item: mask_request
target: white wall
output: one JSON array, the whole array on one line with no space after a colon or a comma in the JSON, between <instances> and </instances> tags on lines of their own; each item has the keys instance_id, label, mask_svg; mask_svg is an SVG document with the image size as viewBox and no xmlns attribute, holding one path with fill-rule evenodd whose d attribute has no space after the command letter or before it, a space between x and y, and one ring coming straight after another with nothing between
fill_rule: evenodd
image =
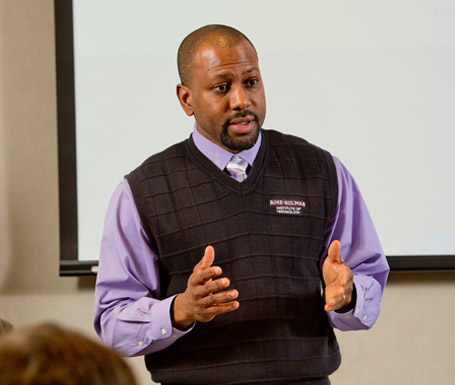
<instances>
[{"instance_id":1,"label":"white wall","mask_svg":"<svg viewBox=\"0 0 455 385\"><path fill-rule=\"evenodd\" d=\"M53 14L53 0L0 0L0 316L9 320L18 327L43 320L52 320L94 336L92 326L94 278L58 277L59 250L58 225L57 143ZM376 326L369 332L338 333L343 355L342 367L332 378L333 385L370 384L430 385L452 383L455 376L455 350L454 311L455 273L392 273L384 297L382 314ZM141 358L128 359L143 384L150 383Z\"/></svg>"},{"instance_id":2,"label":"white wall","mask_svg":"<svg viewBox=\"0 0 455 385\"><path fill-rule=\"evenodd\" d=\"M354 175L371 212L385 251L389 255L455 255L455 206L446 204L455 194L455 179L446 177L453 174L452 144L455 140L453 106L455 98L455 8L454 0L387 0L377 1L351 0L332 3L314 0L265 1L261 0L231 0L228 4L206 0L186 2L153 0L74 0L77 167L79 259L97 260L107 203L121 175L125 175L151 154L187 137L192 128L192 121L182 111L173 86L177 81L176 50L183 37L195 28L211 23L229 24L239 29L252 39L259 53L260 65L267 96L267 113L264 126L302 137L337 155ZM92 187L95 179L97 184L96 192ZM96 179L101 172L104 180Z\"/></svg>"}]
</instances>

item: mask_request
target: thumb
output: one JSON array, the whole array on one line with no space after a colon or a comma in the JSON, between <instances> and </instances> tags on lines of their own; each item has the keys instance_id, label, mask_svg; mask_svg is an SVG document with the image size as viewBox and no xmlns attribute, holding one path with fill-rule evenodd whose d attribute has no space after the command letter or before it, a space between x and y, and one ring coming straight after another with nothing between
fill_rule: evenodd
<instances>
[{"instance_id":1,"label":"thumb","mask_svg":"<svg viewBox=\"0 0 455 385\"><path fill-rule=\"evenodd\" d=\"M328 257L327 257L331 262L336 263L341 263L342 261L340 255L341 244L340 243L337 239L330 244L328 251Z\"/></svg>"},{"instance_id":2,"label":"thumb","mask_svg":"<svg viewBox=\"0 0 455 385\"><path fill-rule=\"evenodd\" d=\"M208 268L213 264L215 257L215 252L213 246L207 246L203 257L201 260L201 270L204 270Z\"/></svg>"}]
</instances>

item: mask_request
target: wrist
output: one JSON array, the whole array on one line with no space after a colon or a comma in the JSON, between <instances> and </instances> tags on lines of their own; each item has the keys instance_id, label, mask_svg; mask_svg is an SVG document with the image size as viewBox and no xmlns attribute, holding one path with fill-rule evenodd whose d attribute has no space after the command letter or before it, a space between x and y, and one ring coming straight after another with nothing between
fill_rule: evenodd
<instances>
[{"instance_id":1,"label":"wrist","mask_svg":"<svg viewBox=\"0 0 455 385\"><path fill-rule=\"evenodd\" d=\"M171 319L173 327L174 327L180 330L184 330L189 328L193 324L194 320L191 319L187 316L183 306L183 300L184 302L183 294L178 294L174 299L171 306Z\"/></svg>"}]
</instances>

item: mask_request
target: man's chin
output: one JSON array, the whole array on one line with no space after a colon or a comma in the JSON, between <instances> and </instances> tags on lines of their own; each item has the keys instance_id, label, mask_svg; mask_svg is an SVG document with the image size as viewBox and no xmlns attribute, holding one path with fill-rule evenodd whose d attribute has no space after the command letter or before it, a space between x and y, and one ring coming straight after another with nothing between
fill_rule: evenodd
<instances>
[{"instance_id":1,"label":"man's chin","mask_svg":"<svg viewBox=\"0 0 455 385\"><path fill-rule=\"evenodd\" d=\"M223 132L220 139L222 144L229 150L237 152L241 151L246 150L254 146L258 139L259 135L259 128L256 128L247 134L235 136L235 137L226 132Z\"/></svg>"}]
</instances>

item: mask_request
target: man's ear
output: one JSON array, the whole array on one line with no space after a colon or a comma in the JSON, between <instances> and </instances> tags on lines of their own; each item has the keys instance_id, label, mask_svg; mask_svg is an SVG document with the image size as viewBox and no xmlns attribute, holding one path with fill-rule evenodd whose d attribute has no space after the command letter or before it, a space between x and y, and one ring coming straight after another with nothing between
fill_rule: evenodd
<instances>
[{"instance_id":1,"label":"man's ear","mask_svg":"<svg viewBox=\"0 0 455 385\"><path fill-rule=\"evenodd\" d=\"M177 96L182 107L185 112L188 116L192 116L194 113L191 90L186 86L182 84L178 84L176 89L177 93Z\"/></svg>"}]
</instances>

